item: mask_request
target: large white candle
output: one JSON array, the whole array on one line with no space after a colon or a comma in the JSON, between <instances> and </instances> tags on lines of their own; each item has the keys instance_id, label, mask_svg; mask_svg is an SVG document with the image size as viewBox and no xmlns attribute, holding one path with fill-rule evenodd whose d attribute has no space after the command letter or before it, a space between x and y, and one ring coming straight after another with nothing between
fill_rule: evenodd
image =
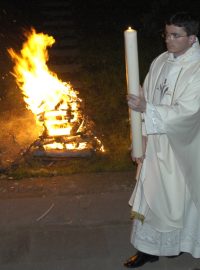
<instances>
[{"instance_id":1,"label":"large white candle","mask_svg":"<svg viewBox=\"0 0 200 270\"><path fill-rule=\"evenodd\" d=\"M127 89L129 94L133 94L139 96L139 74L138 57L137 36L137 32L129 27L125 32L124 30L125 45L125 49L126 69ZM141 113L130 110L130 121L131 129L132 151L132 155L137 158L142 157L143 153L142 146L142 128Z\"/></svg>"}]
</instances>

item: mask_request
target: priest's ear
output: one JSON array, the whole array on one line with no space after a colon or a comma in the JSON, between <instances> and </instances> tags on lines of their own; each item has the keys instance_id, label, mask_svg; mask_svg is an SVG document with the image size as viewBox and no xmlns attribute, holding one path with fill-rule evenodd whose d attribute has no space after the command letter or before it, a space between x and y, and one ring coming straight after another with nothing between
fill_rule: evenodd
<instances>
[{"instance_id":1,"label":"priest's ear","mask_svg":"<svg viewBox=\"0 0 200 270\"><path fill-rule=\"evenodd\" d=\"M190 35L189 37L189 41L191 45L196 41L196 36L194 35Z\"/></svg>"}]
</instances>

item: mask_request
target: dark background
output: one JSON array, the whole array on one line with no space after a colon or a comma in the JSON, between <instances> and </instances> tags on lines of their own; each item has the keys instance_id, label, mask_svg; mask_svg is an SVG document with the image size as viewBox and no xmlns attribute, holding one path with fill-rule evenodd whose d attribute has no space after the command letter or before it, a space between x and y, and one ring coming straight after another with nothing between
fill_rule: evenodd
<instances>
[{"instance_id":1,"label":"dark background","mask_svg":"<svg viewBox=\"0 0 200 270\"><path fill-rule=\"evenodd\" d=\"M93 0L57 0L57 2L69 2L69 16L73 23L73 28L78 38L78 48L81 53L80 58L83 70L78 78L81 83L80 94L85 103L85 113L95 122L97 132L108 151L108 159L104 158L97 166L97 160L93 159L92 170L121 169L133 168L130 157L130 144L128 108L126 102L126 83L125 72L124 39L123 33L130 25L138 31L138 40L140 75L140 79L142 83L152 60L165 49L161 34L163 30L166 16L177 11L189 11L198 17L200 0L162 0L158 1L120 0L116 1L108 0L97 1ZM46 1L31 0L0 1L0 123L1 127L0 142L0 165L6 160L12 161L14 157L18 156L19 150L32 143L35 123L32 116L26 109L22 95L12 75L13 64L6 49L12 48L18 52L21 48L22 44L25 40L24 32L32 27L39 31L52 35L51 30L44 26L47 19L43 12ZM66 77L61 79L67 82L70 78ZM54 37L59 45L59 37ZM79 163L77 167L80 171L82 167ZM56 0L49 0L48 3L56 2Z\"/></svg>"},{"instance_id":2,"label":"dark background","mask_svg":"<svg viewBox=\"0 0 200 270\"><path fill-rule=\"evenodd\" d=\"M199 16L199 8L200 4L198 0L179 0L175 1L169 0L162 0L158 1L154 0L150 1L134 0L120 0L116 1L110 0L103 0L99 1L91 0L68 0L71 4L70 9L76 26L80 36L84 39L91 40L94 38L108 39L108 38L113 40L113 44L118 43L119 45L122 38L123 31L130 25L134 28L138 30L139 35L150 37L152 42L152 37L157 37L163 29L164 18L169 14L177 11L178 10L185 10L193 12L195 16ZM1 77L5 77L5 73L10 69L9 62L7 62L7 54L6 49L9 47L19 49L24 38L23 33L24 29L28 29L32 26L36 28L39 31L43 31L43 24L45 20L45 17L42 13L42 4L46 1L30 0L8 0L0 2L0 66ZM3 94L1 89L0 96L4 95ZM54 2L50 0L46 2Z\"/></svg>"},{"instance_id":3,"label":"dark background","mask_svg":"<svg viewBox=\"0 0 200 270\"><path fill-rule=\"evenodd\" d=\"M118 31L124 29L130 25L134 26L138 31L141 31L145 34L155 34L153 30L159 30L163 25L163 21L166 16L171 13L182 10L192 11L197 17L199 14L199 9L200 5L198 0L179 0L175 1L169 0L154 0L150 1L134 0L120 0L116 1L112 0L103 0L99 1L89 0L81 1L83 0L65 0L71 3L71 11L74 15L74 19L81 30L86 34L98 32L98 35L104 33L111 31ZM45 18L42 13L42 6L45 1L33 0L2 0L0 3L0 23L1 43L5 44L6 41L10 35L16 35L18 30L19 31L31 25L36 27L40 27ZM54 2L50 0L46 2ZM18 38L20 33L18 32Z\"/></svg>"}]
</instances>

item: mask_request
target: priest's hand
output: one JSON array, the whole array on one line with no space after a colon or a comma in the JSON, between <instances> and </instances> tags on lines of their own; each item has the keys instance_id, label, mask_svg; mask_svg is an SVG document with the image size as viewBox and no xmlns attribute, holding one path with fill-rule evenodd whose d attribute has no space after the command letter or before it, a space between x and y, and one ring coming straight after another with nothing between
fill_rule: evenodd
<instances>
[{"instance_id":1,"label":"priest's hand","mask_svg":"<svg viewBox=\"0 0 200 270\"><path fill-rule=\"evenodd\" d=\"M140 112L142 113L146 111L146 101L144 96L142 87L140 87L139 96L137 96L133 94L128 94L127 97L128 104L129 108L135 111Z\"/></svg>"},{"instance_id":2,"label":"priest's hand","mask_svg":"<svg viewBox=\"0 0 200 270\"><path fill-rule=\"evenodd\" d=\"M139 165L141 162L142 164L145 158L146 149L147 143L147 136L142 136L142 144L143 152L143 156L139 157L136 158L134 155L133 151L131 151L131 155L133 162L135 162Z\"/></svg>"},{"instance_id":3,"label":"priest's hand","mask_svg":"<svg viewBox=\"0 0 200 270\"><path fill-rule=\"evenodd\" d=\"M132 158L133 162L134 162L139 165L141 162L142 164L144 160L144 156L139 158L135 158L133 155Z\"/></svg>"}]
</instances>

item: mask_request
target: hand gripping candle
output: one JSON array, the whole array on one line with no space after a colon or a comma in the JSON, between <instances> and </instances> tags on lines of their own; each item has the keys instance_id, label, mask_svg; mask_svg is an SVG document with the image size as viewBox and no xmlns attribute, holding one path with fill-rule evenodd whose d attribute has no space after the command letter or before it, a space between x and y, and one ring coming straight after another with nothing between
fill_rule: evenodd
<instances>
[{"instance_id":1,"label":"hand gripping candle","mask_svg":"<svg viewBox=\"0 0 200 270\"><path fill-rule=\"evenodd\" d=\"M138 53L137 42L137 32L133 29L130 26L128 29L124 31L125 45L125 52L126 70L127 90L129 94L133 94L139 96L139 85L140 87L139 78ZM136 111L130 110L130 121L131 129L132 151L132 156L136 158L142 157L143 155L142 142L142 126L141 113Z\"/></svg>"}]
</instances>

